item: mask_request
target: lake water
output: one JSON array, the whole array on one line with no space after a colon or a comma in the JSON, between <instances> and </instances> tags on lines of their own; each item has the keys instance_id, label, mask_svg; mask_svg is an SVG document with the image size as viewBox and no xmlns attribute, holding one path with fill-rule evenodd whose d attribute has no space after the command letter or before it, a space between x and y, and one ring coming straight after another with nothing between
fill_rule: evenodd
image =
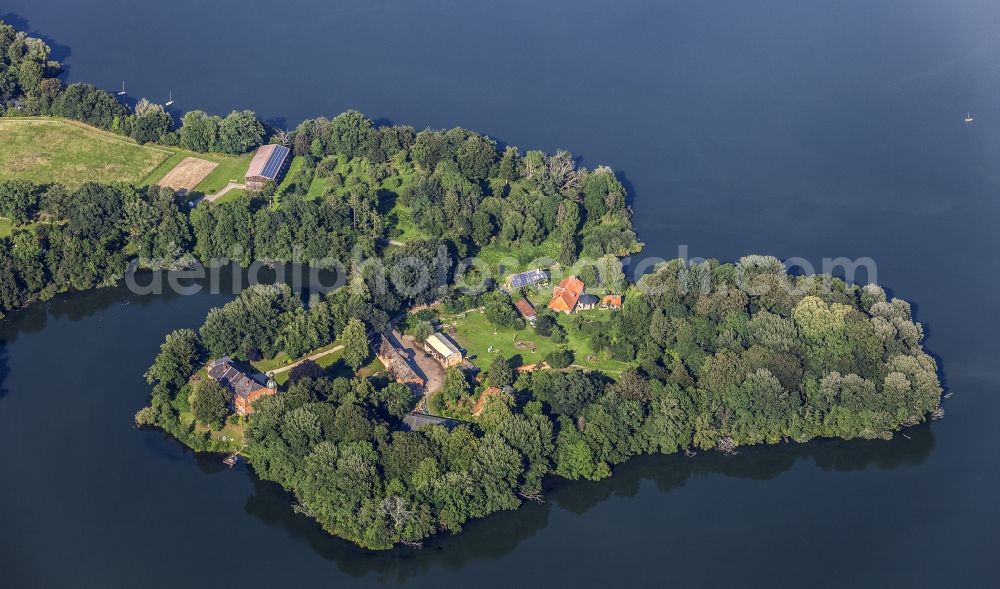
<instances>
[{"instance_id":1,"label":"lake water","mask_svg":"<svg viewBox=\"0 0 1000 589\"><path fill-rule=\"evenodd\" d=\"M827 586L980 586L993 584L998 514L997 400L1000 317L995 311L1000 215L1000 5L991 1L872 0L851 3L802 1L538 2L242 1L3 0L2 17L51 41L70 81L86 81L163 101L171 90L179 108L220 112L249 107L279 127L354 107L377 119L429 127L467 126L523 148L570 149L588 165L608 163L627 180L646 254L673 258L684 245L690 255L731 260L748 253L803 257L817 266L824 257L873 258L880 282L915 305L950 392L946 418L888 442L821 442L746 450L737 456L658 457L633 460L604 483L552 483L544 502L471 524L462 535L433 540L424 550L370 554L323 534L308 520L292 513L288 497L243 469L225 470L216 458L197 457L157 432L133 430L130 420L149 392L141 375L170 329L197 325L222 296L136 297L119 288L68 296L30 309L0 326L0 585L10 587L339 586L627 586L632 584Z\"/></svg>"}]
</instances>

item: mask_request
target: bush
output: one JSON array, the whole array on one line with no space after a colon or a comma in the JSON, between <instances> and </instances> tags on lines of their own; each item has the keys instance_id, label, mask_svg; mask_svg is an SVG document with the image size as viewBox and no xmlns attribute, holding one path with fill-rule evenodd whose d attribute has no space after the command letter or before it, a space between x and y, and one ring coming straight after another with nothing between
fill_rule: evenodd
<instances>
[{"instance_id":1,"label":"bush","mask_svg":"<svg viewBox=\"0 0 1000 589\"><path fill-rule=\"evenodd\" d=\"M574 362L574 356L571 350L565 349L557 349L548 354L545 358L545 362L551 367L555 369L560 369L568 367Z\"/></svg>"},{"instance_id":2,"label":"bush","mask_svg":"<svg viewBox=\"0 0 1000 589\"><path fill-rule=\"evenodd\" d=\"M549 313L541 313L536 316L534 327L536 334L543 337L548 337L552 335L553 329L557 326L555 318Z\"/></svg>"},{"instance_id":3,"label":"bush","mask_svg":"<svg viewBox=\"0 0 1000 589\"><path fill-rule=\"evenodd\" d=\"M611 346L611 352L614 359L626 362L632 362L636 357L636 351L634 346L627 341L616 341Z\"/></svg>"},{"instance_id":4,"label":"bush","mask_svg":"<svg viewBox=\"0 0 1000 589\"><path fill-rule=\"evenodd\" d=\"M513 305L509 296L499 291L493 291L483 296L486 318L492 323L500 327L518 329L523 328L524 324Z\"/></svg>"},{"instance_id":5,"label":"bush","mask_svg":"<svg viewBox=\"0 0 1000 589\"><path fill-rule=\"evenodd\" d=\"M554 343L559 344L567 343L567 336L565 331L561 326L557 324L552 329L551 335L551 339Z\"/></svg>"}]
</instances>

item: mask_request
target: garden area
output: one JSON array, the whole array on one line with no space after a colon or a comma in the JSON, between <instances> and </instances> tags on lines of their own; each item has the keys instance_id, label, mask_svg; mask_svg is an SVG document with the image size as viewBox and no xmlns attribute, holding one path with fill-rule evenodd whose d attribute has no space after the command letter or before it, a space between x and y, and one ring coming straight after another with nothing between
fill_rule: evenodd
<instances>
[{"instance_id":1,"label":"garden area","mask_svg":"<svg viewBox=\"0 0 1000 589\"><path fill-rule=\"evenodd\" d=\"M630 367L629 363L614 359L608 350L594 351L585 330L588 325L608 322L615 311L597 310L578 311L572 315L556 314L555 321L565 334L565 341L558 344L555 337L541 335L529 324L520 329L500 326L490 321L484 309L473 309L460 313L441 316L440 321L444 330L464 348L472 362L482 369L488 368L495 357L502 356L509 360L514 367L540 363L557 350L568 350L572 352L572 365L589 370L601 371L613 377ZM543 309L548 301L548 291L533 293L529 298L537 310Z\"/></svg>"}]
</instances>

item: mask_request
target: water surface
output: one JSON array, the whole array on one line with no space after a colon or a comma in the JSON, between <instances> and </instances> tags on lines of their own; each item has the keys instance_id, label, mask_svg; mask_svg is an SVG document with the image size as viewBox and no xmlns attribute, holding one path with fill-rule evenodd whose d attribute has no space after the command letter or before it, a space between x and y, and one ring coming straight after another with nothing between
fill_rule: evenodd
<instances>
[{"instance_id":1,"label":"water surface","mask_svg":"<svg viewBox=\"0 0 1000 589\"><path fill-rule=\"evenodd\" d=\"M544 502L471 524L462 535L435 540L422 551L365 552L325 535L292 510L281 489L188 452L156 432L134 430L130 420L149 392L141 375L169 330L198 324L225 296L133 297L121 288L69 296L28 310L0 326L0 578L11 587L204 586L370 586L569 585L588 587L658 582L681 585L950 586L991 584L998 524L996 428L1000 320L995 307L1000 145L1000 7L995 2L910 0L853 2L760 1L664 2L561 0L545 2L236 1L4 0L0 14L52 42L70 81L89 81L111 90L126 79L130 94L164 100L171 90L178 106L220 113L251 107L276 126L292 127L304 118L356 108L378 119L426 127L466 126L523 148L570 149L587 165L610 164L627 180L646 254L672 258L684 244L691 255L732 260L750 252L820 261L825 257L870 257L877 262L878 281L915 304L951 392L945 419L888 442L820 442L743 451L739 456L664 457L635 459L602 483L553 483Z\"/></svg>"}]
</instances>

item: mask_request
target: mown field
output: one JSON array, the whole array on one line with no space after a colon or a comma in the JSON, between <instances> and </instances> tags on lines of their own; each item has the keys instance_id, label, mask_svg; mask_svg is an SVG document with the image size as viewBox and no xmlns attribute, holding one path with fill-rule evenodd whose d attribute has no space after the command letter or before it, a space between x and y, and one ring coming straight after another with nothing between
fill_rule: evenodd
<instances>
[{"instance_id":1,"label":"mown field","mask_svg":"<svg viewBox=\"0 0 1000 589\"><path fill-rule=\"evenodd\" d=\"M158 182L186 157L192 157L218 164L192 191L212 195L232 181L242 181L252 155L232 156L213 153L197 153L179 148L154 145L138 145L130 139L72 121L50 118L0 118L0 179L25 179L39 184L58 183L73 188L89 181L102 182L125 182L140 185L150 185Z\"/></svg>"},{"instance_id":2,"label":"mown field","mask_svg":"<svg viewBox=\"0 0 1000 589\"><path fill-rule=\"evenodd\" d=\"M139 145L128 139L80 124L54 119L23 119L1 118L0 123L0 180L21 179L41 184L59 183L72 188L89 181L102 182L120 181L138 184L173 155L173 151L164 148Z\"/></svg>"}]
</instances>

